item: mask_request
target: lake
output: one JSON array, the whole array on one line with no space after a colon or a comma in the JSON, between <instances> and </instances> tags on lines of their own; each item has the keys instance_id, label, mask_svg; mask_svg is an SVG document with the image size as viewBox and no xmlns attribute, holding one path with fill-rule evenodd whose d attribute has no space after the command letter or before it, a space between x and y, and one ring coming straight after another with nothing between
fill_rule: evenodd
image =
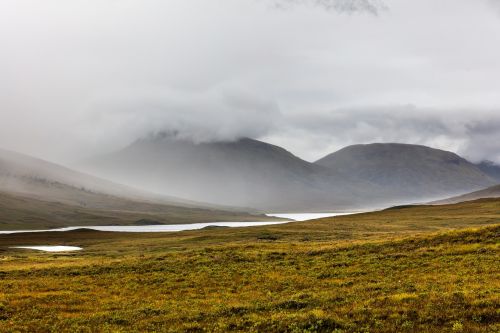
<instances>
[{"instance_id":1,"label":"lake","mask_svg":"<svg viewBox=\"0 0 500 333\"><path fill-rule=\"evenodd\" d=\"M60 252L77 251L82 250L82 248L73 246L17 246L15 247L11 247L9 248L24 249L37 250L47 252Z\"/></svg>"},{"instance_id":2,"label":"lake","mask_svg":"<svg viewBox=\"0 0 500 333\"><path fill-rule=\"evenodd\" d=\"M337 216L350 215L358 213L359 212L350 212L346 213L280 213L266 214L267 216L274 217L282 218L297 221L304 221L317 219L322 218Z\"/></svg>"},{"instance_id":3,"label":"lake","mask_svg":"<svg viewBox=\"0 0 500 333\"><path fill-rule=\"evenodd\" d=\"M9 234L35 232L45 232L54 231L61 232L79 229L88 229L100 231L119 232L173 232L193 230L198 230L209 227L249 227L269 225L275 225L293 222L310 220L320 218L353 214L356 213L303 213L289 214L285 213L281 214L277 213L265 214L270 217L276 217L288 219L288 221L277 221L245 222L213 222L186 224L159 225L129 226L82 226L68 227L46 230L26 230L4 231L0 231L0 234Z\"/></svg>"}]
</instances>

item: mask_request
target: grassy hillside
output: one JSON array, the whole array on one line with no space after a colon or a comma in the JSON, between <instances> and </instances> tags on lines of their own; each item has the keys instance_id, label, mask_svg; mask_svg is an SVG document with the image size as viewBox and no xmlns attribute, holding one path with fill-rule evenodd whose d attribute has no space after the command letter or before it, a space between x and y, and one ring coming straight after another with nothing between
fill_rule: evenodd
<instances>
[{"instance_id":1,"label":"grassy hillside","mask_svg":"<svg viewBox=\"0 0 500 333\"><path fill-rule=\"evenodd\" d=\"M0 230L14 230L47 229L74 226L119 225L154 224L177 224L203 222L218 221L268 221L274 219L263 215L254 215L243 213L168 205L158 204L138 201L101 194L94 194L92 198L102 197L107 203L106 207L111 204L116 209L104 209L88 208L84 206L76 206L58 202L50 202L12 194L0 192Z\"/></svg>"},{"instance_id":2,"label":"grassy hillside","mask_svg":"<svg viewBox=\"0 0 500 333\"><path fill-rule=\"evenodd\" d=\"M151 210L152 204L156 204L157 207L164 206L169 206L212 209L230 211L255 211L244 207L245 208L212 205L143 191L129 187L73 170L60 165L26 155L0 149L0 191L6 193L52 202L58 202L69 205L95 209L114 210L133 210L139 208L147 211Z\"/></svg>"},{"instance_id":3,"label":"grassy hillside","mask_svg":"<svg viewBox=\"0 0 500 333\"><path fill-rule=\"evenodd\" d=\"M33 332L141 332L146 331L169 332L459 332L498 332L500 328L500 288L498 259L500 252L500 200L483 200L463 204L438 207L401 207L380 212L284 225L227 230L223 229L164 234L128 234L85 231L65 233L14 235L0 235L0 331ZM78 253L50 254L8 248L12 245L61 244L82 246L85 250Z\"/></svg>"}]
</instances>

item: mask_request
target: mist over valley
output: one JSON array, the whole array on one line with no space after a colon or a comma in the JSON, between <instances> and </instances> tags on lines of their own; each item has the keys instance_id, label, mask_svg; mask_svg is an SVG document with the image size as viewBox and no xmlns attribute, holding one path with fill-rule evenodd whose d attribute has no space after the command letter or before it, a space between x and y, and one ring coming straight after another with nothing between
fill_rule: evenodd
<instances>
[{"instance_id":1,"label":"mist over valley","mask_svg":"<svg viewBox=\"0 0 500 333\"><path fill-rule=\"evenodd\" d=\"M500 333L500 59L500 0L73 0L1 0L0 5L0 332L159 332L374 333L411 332Z\"/></svg>"}]
</instances>

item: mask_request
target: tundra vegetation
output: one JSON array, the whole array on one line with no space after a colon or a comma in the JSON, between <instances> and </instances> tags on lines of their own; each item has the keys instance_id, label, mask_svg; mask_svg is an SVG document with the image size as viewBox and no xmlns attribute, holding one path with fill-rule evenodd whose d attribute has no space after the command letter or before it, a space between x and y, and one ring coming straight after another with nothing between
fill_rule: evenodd
<instances>
[{"instance_id":1,"label":"tundra vegetation","mask_svg":"<svg viewBox=\"0 0 500 333\"><path fill-rule=\"evenodd\" d=\"M0 235L0 332L337 332L500 332L500 267L499 262L500 198L445 206L406 206L378 212L281 225L235 229L219 228L187 232L154 234L110 233L82 230L64 232ZM75 253L46 253L10 248L11 246L36 244L81 246L85 250Z\"/></svg>"}]
</instances>

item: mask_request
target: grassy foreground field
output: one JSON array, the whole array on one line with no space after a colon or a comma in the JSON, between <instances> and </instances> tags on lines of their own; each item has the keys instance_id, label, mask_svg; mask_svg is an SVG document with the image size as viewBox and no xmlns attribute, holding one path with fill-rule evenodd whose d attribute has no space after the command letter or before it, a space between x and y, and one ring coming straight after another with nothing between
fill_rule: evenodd
<instances>
[{"instance_id":1,"label":"grassy foreground field","mask_svg":"<svg viewBox=\"0 0 500 333\"><path fill-rule=\"evenodd\" d=\"M224 332L228 331L257 332L500 332L500 200L482 200L477 202L435 207L403 207L380 212L283 225L237 229L218 229L166 234L128 234L81 231L65 233L0 235L0 332ZM77 245L85 248L77 253L50 254L10 248L10 246L31 244Z\"/></svg>"}]
</instances>

